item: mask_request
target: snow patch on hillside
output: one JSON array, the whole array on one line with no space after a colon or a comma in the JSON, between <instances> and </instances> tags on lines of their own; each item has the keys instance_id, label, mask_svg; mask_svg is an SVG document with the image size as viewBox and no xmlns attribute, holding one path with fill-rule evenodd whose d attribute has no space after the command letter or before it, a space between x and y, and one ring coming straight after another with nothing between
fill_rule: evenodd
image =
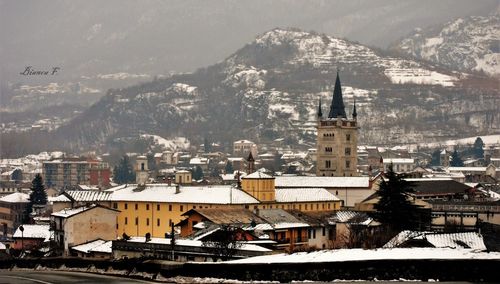
<instances>
[{"instance_id":1,"label":"snow patch on hillside","mask_svg":"<svg viewBox=\"0 0 500 284\"><path fill-rule=\"evenodd\" d=\"M385 75L390 79L392 83L397 84L413 84L436 85L441 85L445 87L453 87L457 78L452 76L446 75L441 73L420 68L389 68L384 71Z\"/></svg>"},{"instance_id":2,"label":"snow patch on hillside","mask_svg":"<svg viewBox=\"0 0 500 284\"><path fill-rule=\"evenodd\" d=\"M188 139L184 137L176 137L170 140L169 140L157 135L146 134L142 134L140 138L147 138L145 139L151 138L154 140L155 144L162 146L167 150L188 150L190 146L190 143Z\"/></svg>"}]
</instances>

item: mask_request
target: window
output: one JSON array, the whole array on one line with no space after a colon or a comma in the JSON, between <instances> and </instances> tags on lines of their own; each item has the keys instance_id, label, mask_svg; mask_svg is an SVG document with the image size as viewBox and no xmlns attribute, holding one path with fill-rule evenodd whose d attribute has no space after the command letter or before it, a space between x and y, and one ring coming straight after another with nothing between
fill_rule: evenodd
<instances>
[{"instance_id":1,"label":"window","mask_svg":"<svg viewBox=\"0 0 500 284\"><path fill-rule=\"evenodd\" d=\"M138 205L139 204L135 203L135 210L138 210Z\"/></svg>"},{"instance_id":2,"label":"window","mask_svg":"<svg viewBox=\"0 0 500 284\"><path fill-rule=\"evenodd\" d=\"M316 237L316 229L313 229L313 239L317 238Z\"/></svg>"},{"instance_id":3,"label":"window","mask_svg":"<svg viewBox=\"0 0 500 284\"><path fill-rule=\"evenodd\" d=\"M351 137L350 134L346 134L346 141L350 141Z\"/></svg>"},{"instance_id":4,"label":"window","mask_svg":"<svg viewBox=\"0 0 500 284\"><path fill-rule=\"evenodd\" d=\"M149 226L149 218L146 218L146 225Z\"/></svg>"},{"instance_id":5,"label":"window","mask_svg":"<svg viewBox=\"0 0 500 284\"><path fill-rule=\"evenodd\" d=\"M180 205L180 211L183 212L183 205Z\"/></svg>"},{"instance_id":6,"label":"window","mask_svg":"<svg viewBox=\"0 0 500 284\"><path fill-rule=\"evenodd\" d=\"M146 210L149 210L149 204L146 204Z\"/></svg>"},{"instance_id":7,"label":"window","mask_svg":"<svg viewBox=\"0 0 500 284\"><path fill-rule=\"evenodd\" d=\"M351 155L351 148L345 148L345 155L347 156Z\"/></svg>"},{"instance_id":8,"label":"window","mask_svg":"<svg viewBox=\"0 0 500 284\"><path fill-rule=\"evenodd\" d=\"M169 205L169 211L172 211L172 205Z\"/></svg>"},{"instance_id":9,"label":"window","mask_svg":"<svg viewBox=\"0 0 500 284\"><path fill-rule=\"evenodd\" d=\"M113 208L116 209L118 208L118 204L117 203L113 203Z\"/></svg>"},{"instance_id":10,"label":"window","mask_svg":"<svg viewBox=\"0 0 500 284\"><path fill-rule=\"evenodd\" d=\"M322 229L322 236L325 236L326 235L326 231L324 226Z\"/></svg>"},{"instance_id":11,"label":"window","mask_svg":"<svg viewBox=\"0 0 500 284\"><path fill-rule=\"evenodd\" d=\"M325 163L325 168L331 168L331 161L330 160L326 160Z\"/></svg>"},{"instance_id":12,"label":"window","mask_svg":"<svg viewBox=\"0 0 500 284\"><path fill-rule=\"evenodd\" d=\"M325 147L325 152L332 152L333 150L333 148L331 147Z\"/></svg>"},{"instance_id":13,"label":"window","mask_svg":"<svg viewBox=\"0 0 500 284\"><path fill-rule=\"evenodd\" d=\"M125 210L129 209L128 208L128 204L126 202L124 205Z\"/></svg>"},{"instance_id":14,"label":"window","mask_svg":"<svg viewBox=\"0 0 500 284\"><path fill-rule=\"evenodd\" d=\"M157 204L157 211L160 211L160 204Z\"/></svg>"},{"instance_id":15,"label":"window","mask_svg":"<svg viewBox=\"0 0 500 284\"><path fill-rule=\"evenodd\" d=\"M138 225L139 224L139 220L137 216L135 219L135 225Z\"/></svg>"},{"instance_id":16,"label":"window","mask_svg":"<svg viewBox=\"0 0 500 284\"><path fill-rule=\"evenodd\" d=\"M129 224L128 223L128 219L126 216L124 220L125 225Z\"/></svg>"},{"instance_id":17,"label":"window","mask_svg":"<svg viewBox=\"0 0 500 284\"><path fill-rule=\"evenodd\" d=\"M350 161L346 161L345 165L347 169L350 168Z\"/></svg>"},{"instance_id":18,"label":"window","mask_svg":"<svg viewBox=\"0 0 500 284\"><path fill-rule=\"evenodd\" d=\"M157 220L157 226L159 227L161 222L160 221L159 217Z\"/></svg>"}]
</instances>

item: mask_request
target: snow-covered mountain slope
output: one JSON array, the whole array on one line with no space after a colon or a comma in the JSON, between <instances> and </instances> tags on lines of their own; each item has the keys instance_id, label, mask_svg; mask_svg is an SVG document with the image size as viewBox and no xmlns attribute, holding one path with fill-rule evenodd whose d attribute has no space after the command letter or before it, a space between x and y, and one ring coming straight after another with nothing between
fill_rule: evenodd
<instances>
[{"instance_id":1,"label":"snow-covered mountain slope","mask_svg":"<svg viewBox=\"0 0 500 284\"><path fill-rule=\"evenodd\" d=\"M401 52L415 57L421 59L441 64L457 70L468 72L474 71L483 72L491 76L500 77L500 12L497 12L489 16L474 16L456 19L441 26L428 29L418 29L408 37L400 41L394 48Z\"/></svg>"},{"instance_id":2,"label":"snow-covered mountain slope","mask_svg":"<svg viewBox=\"0 0 500 284\"><path fill-rule=\"evenodd\" d=\"M145 133L159 135L166 138L182 136L198 144L205 135L221 141L230 141L243 137L262 143L284 136L289 143L309 147L315 144L315 127L318 102L321 96L325 112L331 100L335 75L339 70L347 113L351 113L354 99L356 100L361 128L361 143L410 143L481 134L499 131L500 115L496 107L500 102L493 79L482 78L451 71L421 62L387 55L359 44L321 34L311 33L293 29L274 29L259 36L222 62L190 74L177 75L124 89L112 90L85 113L67 125L60 128L58 134L73 146L85 146L105 142L118 137L128 137Z\"/></svg>"}]
</instances>

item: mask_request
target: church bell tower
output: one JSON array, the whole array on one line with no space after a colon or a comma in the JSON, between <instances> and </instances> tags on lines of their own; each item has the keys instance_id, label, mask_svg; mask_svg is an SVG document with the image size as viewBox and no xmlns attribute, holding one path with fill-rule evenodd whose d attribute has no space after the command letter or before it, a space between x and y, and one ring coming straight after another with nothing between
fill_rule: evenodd
<instances>
[{"instance_id":1,"label":"church bell tower","mask_svg":"<svg viewBox=\"0 0 500 284\"><path fill-rule=\"evenodd\" d=\"M356 105L354 101L352 116L351 120L347 117L342 95L341 85L338 72L337 73L332 100L329 111L328 117L324 118L320 99L318 111L317 138L317 153L316 176L357 176L357 150L358 130Z\"/></svg>"}]
</instances>

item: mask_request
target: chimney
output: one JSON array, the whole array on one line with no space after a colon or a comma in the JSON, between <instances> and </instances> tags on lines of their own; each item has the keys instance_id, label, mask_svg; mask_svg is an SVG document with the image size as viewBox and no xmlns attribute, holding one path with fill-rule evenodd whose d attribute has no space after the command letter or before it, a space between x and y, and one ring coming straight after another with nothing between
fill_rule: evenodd
<instances>
[{"instance_id":1,"label":"chimney","mask_svg":"<svg viewBox=\"0 0 500 284\"><path fill-rule=\"evenodd\" d=\"M179 194L180 192L180 185L178 184L176 185L175 194Z\"/></svg>"}]
</instances>

